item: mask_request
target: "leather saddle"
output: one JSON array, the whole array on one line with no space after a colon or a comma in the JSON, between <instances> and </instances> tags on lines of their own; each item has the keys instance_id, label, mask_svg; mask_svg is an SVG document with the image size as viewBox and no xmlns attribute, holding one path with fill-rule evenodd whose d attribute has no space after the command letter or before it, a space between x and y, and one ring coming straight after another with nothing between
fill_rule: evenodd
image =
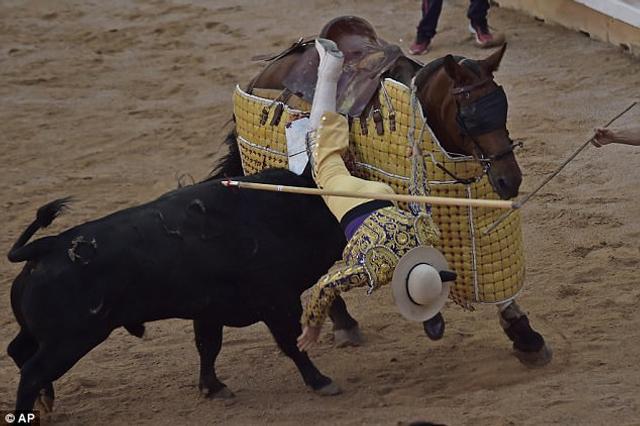
<instances>
[{"instance_id":1,"label":"leather saddle","mask_svg":"<svg viewBox=\"0 0 640 426\"><path fill-rule=\"evenodd\" d=\"M400 48L379 38L371 24L362 18L354 16L341 16L332 20L323 27L319 36L334 41L345 56L343 71L338 81L337 94L337 108L339 112L352 117L361 117L361 129L366 135L366 119L370 113L375 121L378 134L383 134L382 117L377 93L380 87L383 74L391 69L401 60L406 60L409 67L416 71L423 65L406 57ZM282 81L283 86L289 91L307 101L312 103L317 77L317 70L319 62L313 39L301 39L290 48L278 55L274 59L280 58L297 49L304 49L300 58L291 68ZM391 121L392 131L394 126L393 115Z\"/></svg>"}]
</instances>

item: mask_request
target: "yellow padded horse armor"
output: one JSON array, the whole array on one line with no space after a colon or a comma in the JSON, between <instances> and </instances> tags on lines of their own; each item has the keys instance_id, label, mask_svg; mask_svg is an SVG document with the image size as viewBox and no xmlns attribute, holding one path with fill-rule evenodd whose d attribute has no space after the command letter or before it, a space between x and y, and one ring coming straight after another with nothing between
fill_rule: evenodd
<instances>
[{"instance_id":1,"label":"yellow padded horse armor","mask_svg":"<svg viewBox=\"0 0 640 426\"><path fill-rule=\"evenodd\" d=\"M525 271L520 212L516 211L490 233L484 234L484 230L501 216L500 211L494 209L448 206L432 206L432 216L441 233L438 248L443 252L450 266L458 275L450 294L451 299L465 308L471 308L474 303L501 303L515 298L523 286ZM383 83L396 116L396 130L391 132L388 119L389 113L382 89L380 95L384 123L384 135L378 135L370 122L367 135L361 133L359 120L354 118L350 131L350 150L354 161L346 161L352 174L362 178L386 183L398 193L407 193L411 176L408 136L415 133L414 122L423 122L422 109L411 107L411 90L401 83L388 79ZM285 124L301 114L305 104L299 110L286 106L279 124L275 127L269 124L276 108L270 108L267 124L261 124L262 109L272 107L275 101L268 98L247 94L238 87L234 94L234 113L243 168L246 174L255 173L267 167L288 167ZM446 153L427 130L420 144L426 158L427 178L432 195L455 197L498 199L479 163L470 157ZM459 178L472 178L474 183L462 184L454 180L435 164L441 164ZM416 114L418 119L412 120L412 114Z\"/></svg>"}]
</instances>

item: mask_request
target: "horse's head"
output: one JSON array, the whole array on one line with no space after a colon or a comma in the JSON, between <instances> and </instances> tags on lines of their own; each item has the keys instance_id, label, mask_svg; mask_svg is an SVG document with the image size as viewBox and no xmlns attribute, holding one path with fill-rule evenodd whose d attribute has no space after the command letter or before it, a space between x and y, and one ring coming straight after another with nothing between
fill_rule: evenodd
<instances>
[{"instance_id":1,"label":"horse's head","mask_svg":"<svg viewBox=\"0 0 640 426\"><path fill-rule=\"evenodd\" d=\"M506 128L507 108L507 99L503 90L494 80L493 74L498 68L506 47L505 44L502 48L483 60L474 61L462 58L457 60L449 54L439 61L437 68L426 66L416 77L417 94L430 125L445 150L455 153L470 155L483 162L493 188L503 200L517 196L522 179L522 175L513 153L514 145Z\"/></svg>"}]
</instances>

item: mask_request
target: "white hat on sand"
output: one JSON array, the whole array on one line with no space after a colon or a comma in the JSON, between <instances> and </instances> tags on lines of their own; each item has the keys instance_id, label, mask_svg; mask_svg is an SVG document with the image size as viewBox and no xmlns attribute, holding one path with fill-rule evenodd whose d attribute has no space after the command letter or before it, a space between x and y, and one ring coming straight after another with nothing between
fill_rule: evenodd
<instances>
[{"instance_id":1,"label":"white hat on sand","mask_svg":"<svg viewBox=\"0 0 640 426\"><path fill-rule=\"evenodd\" d=\"M435 316L444 306L449 294L450 282L443 282L439 272L448 270L448 264L444 256L435 247L419 246L406 253L399 261L395 269L392 280L392 292L394 300L402 316L409 320L423 322Z\"/></svg>"}]
</instances>

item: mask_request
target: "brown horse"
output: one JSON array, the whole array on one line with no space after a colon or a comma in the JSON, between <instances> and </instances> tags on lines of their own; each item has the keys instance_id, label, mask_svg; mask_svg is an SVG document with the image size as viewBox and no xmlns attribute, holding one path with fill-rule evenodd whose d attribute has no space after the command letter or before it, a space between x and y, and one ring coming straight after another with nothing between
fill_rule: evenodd
<instances>
[{"instance_id":1,"label":"brown horse","mask_svg":"<svg viewBox=\"0 0 640 426\"><path fill-rule=\"evenodd\" d=\"M508 199L517 196L522 179L522 175L513 151L515 146L506 127L507 103L505 94L495 81L493 74L498 68L506 49L506 44L483 60L474 61L465 58L448 55L433 62L424 67L401 54L396 57L394 62L378 78L388 77L409 86L415 77L416 95L422 106L427 122L446 151L452 153L472 156L482 162L493 188L501 198ZM249 94L256 88L264 89L287 90L286 84L292 80L291 74L297 73L307 80L306 86L313 88L315 77L310 70L315 70L317 64L307 60L315 50L312 43L301 43L274 60L250 82L246 90ZM347 53L347 59L351 56L361 57L378 53L389 46L383 40L377 39L373 41L367 39L366 45L359 50L357 42L346 43L349 49L359 51ZM321 31L321 35L330 35L337 22L343 22L345 16L333 20ZM357 29L367 28L368 22L355 17L347 17L352 28L357 22ZM296 93L308 101L313 97L313 92L307 89L306 93ZM293 85L302 86L298 82L293 81Z\"/></svg>"},{"instance_id":2,"label":"brown horse","mask_svg":"<svg viewBox=\"0 0 640 426\"><path fill-rule=\"evenodd\" d=\"M495 82L493 74L498 68L506 49L505 45L481 61L448 55L423 66L402 55L394 55L394 62L377 74L378 79L388 77L401 82L408 86L413 84L427 121L441 145L447 152L471 156L481 163L496 193L505 200L517 196L522 179L522 175L513 151L515 146L506 127L507 109L507 99L501 87ZM273 59L265 69L251 81L246 90L250 93L257 88L265 89L290 90L286 83L291 81L292 73L296 79L312 79L300 87L313 87L316 78L312 71L317 70L317 62L313 64L313 43L298 43L289 50ZM527 317L513 300L498 305L501 325L513 344L514 352L521 362L531 366L543 365L551 361L551 353L542 336L531 328ZM338 298L331 311L337 342L359 344L357 322L350 316L342 300ZM388 57L389 47L384 41L371 38L370 33L363 48L358 51L358 40L350 39L351 45L346 47L356 50L346 52L347 64L350 56L359 60L372 52L376 54L383 50ZM231 175L241 170L239 153L234 136L227 138L230 154L218 170L217 176ZM309 101L313 98L313 92L292 90L295 94ZM353 17L347 18L369 32L366 21ZM338 18L326 25L320 35L326 35L331 25L342 18ZM338 46L345 52L338 39ZM305 245L313 242L300 242ZM345 111L349 116L351 111Z\"/></svg>"},{"instance_id":3,"label":"brown horse","mask_svg":"<svg viewBox=\"0 0 640 426\"><path fill-rule=\"evenodd\" d=\"M429 72L421 71L417 74L415 83L418 97L429 125L445 150L455 153L471 155L483 164L493 188L503 200L517 196L522 179L522 175L513 151L515 145L510 138L506 125L507 103L504 93L494 80L493 74L498 68L506 49L506 45L482 61L471 61L463 59L459 63L450 55L442 59L442 65L437 71ZM463 66L466 61L469 65Z\"/></svg>"}]
</instances>

